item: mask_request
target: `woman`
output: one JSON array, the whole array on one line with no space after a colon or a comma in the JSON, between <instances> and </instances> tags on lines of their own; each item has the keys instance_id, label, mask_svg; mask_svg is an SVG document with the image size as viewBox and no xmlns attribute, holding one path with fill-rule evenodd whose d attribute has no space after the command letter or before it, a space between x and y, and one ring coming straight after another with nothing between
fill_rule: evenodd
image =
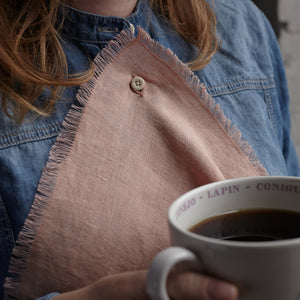
<instances>
[{"instance_id":1,"label":"woman","mask_svg":"<svg viewBox=\"0 0 300 300\"><path fill-rule=\"evenodd\" d=\"M1 149L0 153L1 171L0 202L1 213L0 218L2 234L0 239L1 263L1 286L8 273L12 250L31 207L43 169L48 159L50 149L61 129L61 125L72 103L79 109L83 104L75 97L79 85L91 79L94 71L90 62L101 52L108 42L124 30L129 34L134 27L135 34L140 31L139 26L163 47L171 49L183 63L188 63L218 105L216 110L221 112L234 126L228 125L231 138L238 132L246 143L239 142L238 149L247 153L248 160L264 171L254 174L289 175L300 175L299 168L294 148L290 136L287 87L282 62L274 34L264 16L248 1L215 0L213 11L206 1L152 1L153 9L147 0L117 1L67 1L64 5L54 1L2 1L0 6L2 27L0 41L2 106L0 120ZM47 299L148 299L145 290L146 269L150 261L131 268L120 268L121 272L111 271L78 289L44 289L45 294L37 294L36 298ZM237 288L230 284L189 272L174 274L169 281L169 295L173 299L237 299ZM12 291L11 281L7 278L8 299L22 297ZM12 278L19 273L18 267L12 263L8 277ZM52 249L40 247L50 261ZM50 268L44 271L49 273L59 265L49 264ZM157 252L167 244L162 244L150 251ZM188 188L203 182L195 180ZM217 175L203 181L218 180ZM180 178L182 166L176 166ZM190 144L178 143L188 149ZM173 161L175 165L178 158L177 152ZM148 85L154 80L145 78ZM139 96L143 97L143 92L136 90ZM22 255L14 251L16 259ZM63 274L61 280L69 281ZM114 44L108 48L113 52ZM221 179L236 175L225 175ZM110 255L109 249L103 255ZM50 287L51 276L47 279ZM78 274L79 282L83 279ZM137 133L130 131L131 136ZM216 21L218 26L215 34ZM210 132L209 138L214 135Z\"/></svg>"}]
</instances>

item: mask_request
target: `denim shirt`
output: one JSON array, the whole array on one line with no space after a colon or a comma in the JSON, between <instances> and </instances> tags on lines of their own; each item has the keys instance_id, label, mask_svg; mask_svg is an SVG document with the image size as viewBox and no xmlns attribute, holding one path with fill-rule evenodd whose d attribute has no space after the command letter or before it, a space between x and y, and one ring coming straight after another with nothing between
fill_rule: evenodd
<instances>
[{"instance_id":1,"label":"denim shirt","mask_svg":"<svg viewBox=\"0 0 300 300\"><path fill-rule=\"evenodd\" d=\"M276 39L267 20L250 0L215 0L215 8L218 24L217 30L220 41L220 49L213 57L211 62L202 70L195 72L208 91L234 125L240 130L245 140L249 142L259 159L270 175L287 175L300 176L300 171L294 147L290 138L289 100L287 85L281 56ZM78 87L66 88L63 95L56 105L54 113L47 117L38 117L28 114L23 123L18 125L0 110L0 259L0 299L2 299L4 279L6 275L12 250L32 204L43 168L47 162L49 151L60 131L61 124L71 104L76 102L75 96ZM153 13L147 0L140 0L133 14L127 18L97 16L65 6L67 16L61 34L61 42L67 58L70 73L76 73L87 69L91 61L115 35L132 24L137 29L139 25L154 39L171 50L184 62L190 61L195 53L195 47L176 34L170 25ZM44 101L48 94L46 89L37 101ZM42 297L49 300L54 294Z\"/></svg>"}]
</instances>

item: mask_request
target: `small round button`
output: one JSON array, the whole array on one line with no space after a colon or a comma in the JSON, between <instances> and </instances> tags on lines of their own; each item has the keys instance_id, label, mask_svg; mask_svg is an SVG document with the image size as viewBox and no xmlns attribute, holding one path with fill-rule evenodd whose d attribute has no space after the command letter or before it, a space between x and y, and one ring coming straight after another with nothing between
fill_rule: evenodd
<instances>
[{"instance_id":1,"label":"small round button","mask_svg":"<svg viewBox=\"0 0 300 300\"><path fill-rule=\"evenodd\" d=\"M135 91L140 91L144 88L145 84L145 82L143 78L139 76L135 76L137 77L132 78L131 83L130 82L131 88Z\"/></svg>"},{"instance_id":2,"label":"small round button","mask_svg":"<svg viewBox=\"0 0 300 300\"><path fill-rule=\"evenodd\" d=\"M133 24L131 22L130 25L130 29L133 35L135 34L135 28Z\"/></svg>"}]
</instances>

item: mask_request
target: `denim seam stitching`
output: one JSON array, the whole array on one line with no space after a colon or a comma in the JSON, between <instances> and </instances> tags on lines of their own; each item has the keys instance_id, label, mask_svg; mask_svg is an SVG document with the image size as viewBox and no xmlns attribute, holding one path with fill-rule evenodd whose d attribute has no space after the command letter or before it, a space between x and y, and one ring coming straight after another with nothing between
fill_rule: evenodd
<instances>
[{"instance_id":1,"label":"denim seam stitching","mask_svg":"<svg viewBox=\"0 0 300 300\"><path fill-rule=\"evenodd\" d=\"M25 138L18 141L15 141L10 143L0 144L0 149L8 148L14 146L22 144L29 142L39 141L48 139L52 137L54 137L58 135L58 132L56 132L46 135L44 135L40 137L35 137Z\"/></svg>"},{"instance_id":2,"label":"denim seam stitching","mask_svg":"<svg viewBox=\"0 0 300 300\"><path fill-rule=\"evenodd\" d=\"M265 90L265 95L266 105L269 117L273 127L276 134L277 136L278 134L278 130L275 119L274 109L272 101L271 94L269 90Z\"/></svg>"},{"instance_id":3,"label":"denim seam stitching","mask_svg":"<svg viewBox=\"0 0 300 300\"><path fill-rule=\"evenodd\" d=\"M230 85L245 83L249 82L250 83L258 83L256 84L267 82L274 82L274 78L270 77L272 78L258 79L245 79L237 81L229 82L227 84L217 85L212 86L215 87L226 87Z\"/></svg>"},{"instance_id":4,"label":"denim seam stitching","mask_svg":"<svg viewBox=\"0 0 300 300\"><path fill-rule=\"evenodd\" d=\"M11 134L0 137L0 140L4 138L7 138L20 135L20 134L35 133L40 132L44 132L50 129L56 130L59 129L60 126L54 125L50 124L52 125L49 125L40 129L21 130Z\"/></svg>"},{"instance_id":5,"label":"denim seam stitching","mask_svg":"<svg viewBox=\"0 0 300 300\"><path fill-rule=\"evenodd\" d=\"M223 85L207 87L208 92L213 96L216 96L225 94L229 94L245 90L259 90L257 89L265 90L270 89L275 87L275 83L274 80L268 80L264 81L270 83L267 85L261 81L257 81L257 84L253 85L254 84L247 84L247 81L240 81L232 83L230 83L227 85ZM238 84L243 84L243 86L237 87L233 86ZM221 91L217 91L221 89L219 88L223 88L223 90Z\"/></svg>"},{"instance_id":6,"label":"denim seam stitching","mask_svg":"<svg viewBox=\"0 0 300 300\"><path fill-rule=\"evenodd\" d=\"M106 44L111 40L106 41L94 39L95 40L90 40L86 39L78 38L70 36L68 37L67 36L62 34L61 36L65 38L68 38L69 40L73 40L78 42L82 42L92 44L97 44L101 43Z\"/></svg>"}]
</instances>

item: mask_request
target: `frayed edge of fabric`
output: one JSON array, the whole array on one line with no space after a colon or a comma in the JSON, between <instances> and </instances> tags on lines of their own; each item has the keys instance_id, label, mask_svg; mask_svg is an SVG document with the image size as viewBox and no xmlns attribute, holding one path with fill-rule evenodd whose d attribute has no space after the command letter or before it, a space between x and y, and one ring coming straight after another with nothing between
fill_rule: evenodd
<instances>
[{"instance_id":1,"label":"frayed edge of fabric","mask_svg":"<svg viewBox=\"0 0 300 300\"><path fill-rule=\"evenodd\" d=\"M76 97L80 105L72 105L62 125L62 129L50 151L48 161L44 168L30 212L20 233L10 261L9 274L6 279L5 284L5 299L19 299L21 286L22 274L26 266L36 234L41 224L44 213L54 190L61 165L71 151L77 132L81 122L82 115L95 86L97 80L103 71L118 55L122 50L130 45L134 41L135 37L132 28L124 29L114 40L109 42L107 46L94 60L94 77L80 87Z\"/></svg>"},{"instance_id":2,"label":"frayed edge of fabric","mask_svg":"<svg viewBox=\"0 0 300 300\"><path fill-rule=\"evenodd\" d=\"M257 157L251 145L243 137L240 131L225 115L220 107L207 91L204 85L189 67L180 60L177 55L154 40L146 33L143 30L139 29L137 38L141 43L145 47L153 54L177 74L182 80L192 91L197 98L214 118L230 139L237 149L249 162L249 167L252 167L257 174L261 176L266 176L268 173Z\"/></svg>"},{"instance_id":3,"label":"frayed edge of fabric","mask_svg":"<svg viewBox=\"0 0 300 300\"><path fill-rule=\"evenodd\" d=\"M154 55L164 63L183 80L210 113L236 146L245 156L259 175L267 175L266 171L257 158L250 144L242 138L240 131L230 121L208 93L205 87L200 81L198 77L190 70L188 66L181 62L175 54L170 50L164 47L150 37L146 32L139 28L137 37L136 38L131 27L122 31L115 39L108 43L107 47L94 59L95 72L93 78L79 88L77 95L78 105L73 105L67 115L62 125L62 129L50 152L48 161L43 171L32 207L20 234L13 252L9 269L9 275L6 279L5 284L5 299L19 299L22 273L26 268L27 261L29 257L36 233L40 226L44 213L55 187L57 177L59 174L60 166L71 151L85 108L93 91L97 80L104 70L119 54L123 49L129 47L134 41L138 41Z\"/></svg>"}]
</instances>

